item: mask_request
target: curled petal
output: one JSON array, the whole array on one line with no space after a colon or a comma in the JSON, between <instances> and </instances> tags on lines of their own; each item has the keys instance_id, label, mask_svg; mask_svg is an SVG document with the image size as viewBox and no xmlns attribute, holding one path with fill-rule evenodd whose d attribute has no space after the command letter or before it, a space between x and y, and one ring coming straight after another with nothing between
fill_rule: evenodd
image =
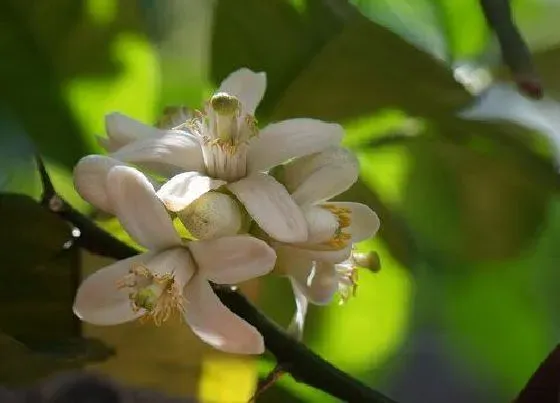
<instances>
[{"instance_id":1,"label":"curled petal","mask_svg":"<svg viewBox=\"0 0 560 403\"><path fill-rule=\"evenodd\" d=\"M307 240L307 223L301 210L293 200L285 188L273 178L265 174L257 173L228 185L229 190L242 202L248 212L260 227L274 239L284 242L302 242Z\"/></svg>"},{"instance_id":2,"label":"curled petal","mask_svg":"<svg viewBox=\"0 0 560 403\"><path fill-rule=\"evenodd\" d=\"M289 333L298 340L301 341L303 337L304 326L305 324L305 320L308 308L308 302L307 298L303 292L302 292L297 283L293 278L289 278L291 283L294 295L296 306L296 311L288 327L288 333Z\"/></svg>"},{"instance_id":3,"label":"curled petal","mask_svg":"<svg viewBox=\"0 0 560 403\"><path fill-rule=\"evenodd\" d=\"M189 248L200 271L209 280L219 284L236 284L268 273L273 269L276 259L275 251L263 241L246 235L238 235L203 241L189 242Z\"/></svg>"},{"instance_id":4,"label":"curled petal","mask_svg":"<svg viewBox=\"0 0 560 403\"><path fill-rule=\"evenodd\" d=\"M182 210L201 196L211 190L216 189L227 183L222 180L213 179L197 172L184 172L173 177L161 187L157 193L159 197L165 205L170 211L177 212Z\"/></svg>"},{"instance_id":5,"label":"curled petal","mask_svg":"<svg viewBox=\"0 0 560 403\"><path fill-rule=\"evenodd\" d=\"M205 168L200 144L197 138L193 135L184 131L174 130L165 131L163 135L155 137L149 137L130 143L116 151L111 156L116 159L123 161L142 165L164 175L186 171L196 171L203 172Z\"/></svg>"},{"instance_id":6,"label":"curled petal","mask_svg":"<svg viewBox=\"0 0 560 403\"><path fill-rule=\"evenodd\" d=\"M273 167L281 164L293 158L300 157L319 152L330 147L338 145L343 138L344 130L340 125L307 118L297 118L267 125L251 142L247 159L248 169L251 172L265 171Z\"/></svg>"},{"instance_id":7,"label":"curled petal","mask_svg":"<svg viewBox=\"0 0 560 403\"><path fill-rule=\"evenodd\" d=\"M225 92L238 98L242 105L244 114L253 115L257 107L264 95L266 88L266 74L263 72L256 73L246 68L241 68L231 74L223 80L217 92Z\"/></svg>"},{"instance_id":8,"label":"curled petal","mask_svg":"<svg viewBox=\"0 0 560 403\"><path fill-rule=\"evenodd\" d=\"M116 262L95 272L84 280L78 289L73 308L74 313L82 320L97 325L114 325L135 320L145 313L142 311L133 312L128 290L118 288L118 282L124 278L132 267L143 264L153 256L153 253L146 253Z\"/></svg>"},{"instance_id":9,"label":"curled petal","mask_svg":"<svg viewBox=\"0 0 560 403\"><path fill-rule=\"evenodd\" d=\"M106 182L109 171L116 166L123 165L123 163L115 159L109 157L98 155L89 155L80 160L74 169L74 184L77 191L84 199L96 207L104 211L111 213L113 212L107 193Z\"/></svg>"},{"instance_id":10,"label":"curled petal","mask_svg":"<svg viewBox=\"0 0 560 403\"><path fill-rule=\"evenodd\" d=\"M350 151L340 147L333 147L323 152L297 159L285 166L282 179L287 188L291 193L294 200L301 206L327 200L345 191L357 181L359 174L359 165L357 159Z\"/></svg>"},{"instance_id":11,"label":"curled petal","mask_svg":"<svg viewBox=\"0 0 560 403\"><path fill-rule=\"evenodd\" d=\"M153 186L143 173L134 168L125 166L118 166L110 170L107 180L107 188L109 199L115 214L129 234L140 244L150 249L162 249L182 244L180 238L175 230L170 217L165 208L157 196Z\"/></svg>"},{"instance_id":12,"label":"curled petal","mask_svg":"<svg viewBox=\"0 0 560 403\"><path fill-rule=\"evenodd\" d=\"M290 275L293 280L292 284L302 293L305 295L309 302L318 305L325 305L331 302L335 293L338 289L338 277L334 265L329 263L313 261L310 270L301 270L301 266L297 266L291 271Z\"/></svg>"},{"instance_id":13,"label":"curled petal","mask_svg":"<svg viewBox=\"0 0 560 403\"><path fill-rule=\"evenodd\" d=\"M184 291L186 303L185 319L192 329L203 341L220 350L225 352L241 354L260 354L264 352L264 341L258 330L232 312L221 302L205 279L197 275L191 279Z\"/></svg>"},{"instance_id":14,"label":"curled petal","mask_svg":"<svg viewBox=\"0 0 560 403\"><path fill-rule=\"evenodd\" d=\"M158 137L166 132L142 123L123 114L116 112L106 115L105 120L106 131L108 135L108 138L100 138L100 144L109 152L113 152L130 143L144 138L153 137Z\"/></svg>"}]
</instances>

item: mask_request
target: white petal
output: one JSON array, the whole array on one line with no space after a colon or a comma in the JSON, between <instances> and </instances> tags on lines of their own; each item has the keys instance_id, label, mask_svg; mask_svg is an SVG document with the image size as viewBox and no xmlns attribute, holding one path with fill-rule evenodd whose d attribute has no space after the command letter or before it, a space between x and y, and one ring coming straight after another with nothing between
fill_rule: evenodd
<instances>
[{"instance_id":1,"label":"white petal","mask_svg":"<svg viewBox=\"0 0 560 403\"><path fill-rule=\"evenodd\" d=\"M168 181L157 192L158 196L170 211L177 212L182 210L201 196L211 190L216 189L225 184L225 181L210 178L197 172L186 172L175 176Z\"/></svg>"},{"instance_id":2,"label":"white petal","mask_svg":"<svg viewBox=\"0 0 560 403\"><path fill-rule=\"evenodd\" d=\"M150 249L162 249L173 246L180 245L181 241L164 206L158 198L152 185L143 173L132 167L118 166L110 171L107 180L107 187L109 199L115 214L129 234L140 244Z\"/></svg>"},{"instance_id":3,"label":"white petal","mask_svg":"<svg viewBox=\"0 0 560 403\"><path fill-rule=\"evenodd\" d=\"M242 68L230 74L230 75L223 80L217 92L225 92L238 98L243 106L243 113L253 115L257 107L264 95L266 88L266 74L263 72L256 73L246 68Z\"/></svg>"},{"instance_id":4,"label":"white petal","mask_svg":"<svg viewBox=\"0 0 560 403\"><path fill-rule=\"evenodd\" d=\"M380 225L380 220L375 212L365 204L352 202L333 202L323 204L350 209L351 222L349 227L344 229L344 232L349 232L352 236L352 242L355 243L373 237L379 229Z\"/></svg>"},{"instance_id":5,"label":"white petal","mask_svg":"<svg viewBox=\"0 0 560 403\"><path fill-rule=\"evenodd\" d=\"M333 239L340 226L339 224L338 217L328 210L318 206L308 206L302 210L308 224L308 237L307 244L314 244L326 242Z\"/></svg>"},{"instance_id":6,"label":"white petal","mask_svg":"<svg viewBox=\"0 0 560 403\"><path fill-rule=\"evenodd\" d=\"M295 299L296 307L296 311L288 327L288 333L300 341L302 341L306 315L308 308L308 302L307 298L303 292L302 292L297 283L294 279L290 277L290 280L292 287Z\"/></svg>"},{"instance_id":7,"label":"white petal","mask_svg":"<svg viewBox=\"0 0 560 403\"><path fill-rule=\"evenodd\" d=\"M296 269L291 271L290 275L293 279L293 283L307 298L312 303L318 305L325 305L329 303L338 289L338 278L335 268L333 264L318 262L313 262L311 269L307 270Z\"/></svg>"},{"instance_id":8,"label":"white petal","mask_svg":"<svg viewBox=\"0 0 560 403\"><path fill-rule=\"evenodd\" d=\"M188 249L184 247L174 247L158 253L149 259L148 258L144 264L152 273L162 275L169 274L173 274L177 287L182 290L195 273L196 267Z\"/></svg>"},{"instance_id":9,"label":"white petal","mask_svg":"<svg viewBox=\"0 0 560 403\"><path fill-rule=\"evenodd\" d=\"M230 184L227 186L244 205L247 211L261 228L274 239L285 242L302 242L308 239L307 224L301 210L293 200L285 188L273 178L265 174L257 173Z\"/></svg>"},{"instance_id":10,"label":"white petal","mask_svg":"<svg viewBox=\"0 0 560 403\"><path fill-rule=\"evenodd\" d=\"M77 191L84 199L96 207L107 212L112 213L113 211L108 198L106 184L108 174L111 169L119 165L124 165L121 161L108 157L99 155L89 155L80 160L74 169L74 184Z\"/></svg>"},{"instance_id":11,"label":"white petal","mask_svg":"<svg viewBox=\"0 0 560 403\"><path fill-rule=\"evenodd\" d=\"M161 136L145 138L131 143L121 148L110 156L114 158L126 162L142 164L149 163L146 166L154 167L164 175L169 175L169 173L188 171L195 171L204 172L204 164L201 147L197 138L193 135L183 131L175 130L170 130Z\"/></svg>"},{"instance_id":12,"label":"white petal","mask_svg":"<svg viewBox=\"0 0 560 403\"><path fill-rule=\"evenodd\" d=\"M184 294L186 299L186 306L185 319L192 329L203 341L224 352L243 354L260 354L264 352L264 340L257 330L223 305L208 283L203 277L196 275L185 288Z\"/></svg>"},{"instance_id":13,"label":"white petal","mask_svg":"<svg viewBox=\"0 0 560 403\"><path fill-rule=\"evenodd\" d=\"M113 113L106 115L105 120L106 131L108 135L108 141L104 143L108 152L113 152L126 145L137 140L150 137L158 137L165 133L165 132L154 127L147 125L120 113Z\"/></svg>"},{"instance_id":14,"label":"white petal","mask_svg":"<svg viewBox=\"0 0 560 403\"><path fill-rule=\"evenodd\" d=\"M276 259L275 251L263 241L246 235L224 237L212 240L189 242L189 248L200 271L209 280L219 284L236 284L268 273L273 269Z\"/></svg>"},{"instance_id":15,"label":"white petal","mask_svg":"<svg viewBox=\"0 0 560 403\"><path fill-rule=\"evenodd\" d=\"M251 140L247 161L249 172L264 171L294 158L320 152L329 147L337 146L343 138L344 130L340 125L307 118L298 118L271 124L260 131L259 135Z\"/></svg>"},{"instance_id":16,"label":"white petal","mask_svg":"<svg viewBox=\"0 0 560 403\"><path fill-rule=\"evenodd\" d=\"M309 260L314 260L332 263L339 263L344 261L350 257L352 249L350 244L344 248L336 250L330 250L317 246L317 248L312 248L311 245L305 245L301 246L297 245L282 245L282 249L287 253Z\"/></svg>"},{"instance_id":17,"label":"white petal","mask_svg":"<svg viewBox=\"0 0 560 403\"><path fill-rule=\"evenodd\" d=\"M131 268L137 265L145 263L154 253L146 253L123 260L114 263L97 271L85 279L79 287L76 296L73 307L74 312L81 320L98 325L113 325L128 322L142 316L143 312L133 312L131 303L129 297L129 290L125 289L118 289L117 282L125 277Z\"/></svg>"},{"instance_id":18,"label":"white petal","mask_svg":"<svg viewBox=\"0 0 560 403\"><path fill-rule=\"evenodd\" d=\"M323 152L295 160L284 167L283 175L282 179L287 189L291 192L294 199L300 206L316 203L320 201L327 200L343 192L355 183L359 175L359 164L355 156L350 151L340 147L333 147Z\"/></svg>"}]
</instances>

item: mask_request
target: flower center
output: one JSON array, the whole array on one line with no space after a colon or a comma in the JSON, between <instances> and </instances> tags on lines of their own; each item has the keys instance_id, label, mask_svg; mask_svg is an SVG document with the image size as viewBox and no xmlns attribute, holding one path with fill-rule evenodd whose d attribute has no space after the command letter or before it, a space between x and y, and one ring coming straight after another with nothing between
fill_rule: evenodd
<instances>
[{"instance_id":1,"label":"flower center","mask_svg":"<svg viewBox=\"0 0 560 403\"><path fill-rule=\"evenodd\" d=\"M213 95L207 104L204 113L199 111L194 118L188 121L185 126L189 131L198 136L201 141L206 168L209 175L216 178L231 181L238 180L246 175L246 162L249 140L258 134L257 121L252 115L247 114L243 115L241 102L234 96L221 91Z\"/></svg>"},{"instance_id":2,"label":"flower center","mask_svg":"<svg viewBox=\"0 0 560 403\"><path fill-rule=\"evenodd\" d=\"M126 276L117 282L118 289L130 289L129 297L134 313L142 309L146 311L142 318L144 320L152 320L158 326L167 320L176 311L181 313L184 311L183 296L177 287L173 273L168 273L161 275L152 273L147 267L140 265L131 268Z\"/></svg>"},{"instance_id":3,"label":"flower center","mask_svg":"<svg viewBox=\"0 0 560 403\"><path fill-rule=\"evenodd\" d=\"M351 240L351 234L344 230L350 227L351 221L351 210L347 208L343 207L339 207L332 205L322 205L321 207L327 210L333 214L337 221L337 227L333 234L331 238L323 243L323 244L336 249L340 249L346 247Z\"/></svg>"}]
</instances>

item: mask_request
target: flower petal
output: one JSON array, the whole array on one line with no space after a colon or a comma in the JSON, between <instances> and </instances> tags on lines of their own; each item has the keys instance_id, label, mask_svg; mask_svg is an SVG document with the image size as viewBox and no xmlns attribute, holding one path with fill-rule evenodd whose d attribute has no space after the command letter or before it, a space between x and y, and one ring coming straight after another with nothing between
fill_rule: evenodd
<instances>
[{"instance_id":1,"label":"flower petal","mask_svg":"<svg viewBox=\"0 0 560 403\"><path fill-rule=\"evenodd\" d=\"M260 131L259 135L251 140L247 160L249 172L264 171L294 158L320 152L329 147L337 146L343 138L344 130L340 125L307 118L298 118L271 124Z\"/></svg>"},{"instance_id":2,"label":"flower petal","mask_svg":"<svg viewBox=\"0 0 560 403\"><path fill-rule=\"evenodd\" d=\"M173 274L177 286L181 291L195 273L196 267L188 249L184 247L174 247L158 253L146 260L145 265L152 273L162 275L169 274Z\"/></svg>"},{"instance_id":3,"label":"flower petal","mask_svg":"<svg viewBox=\"0 0 560 403\"><path fill-rule=\"evenodd\" d=\"M244 205L247 211L261 228L274 239L285 242L302 242L307 240L307 223L301 210L293 200L285 188L272 177L261 173L257 173L230 184L227 186Z\"/></svg>"},{"instance_id":4,"label":"flower petal","mask_svg":"<svg viewBox=\"0 0 560 403\"><path fill-rule=\"evenodd\" d=\"M262 99L266 89L266 73L262 72L256 73L246 68L242 68L230 74L230 75L223 80L217 92L225 92L238 98L242 105L244 114L254 115L255 110Z\"/></svg>"},{"instance_id":5,"label":"flower petal","mask_svg":"<svg viewBox=\"0 0 560 403\"><path fill-rule=\"evenodd\" d=\"M300 341L302 341L306 315L308 308L308 300L304 293L302 292L297 283L294 279L290 277L290 281L292 286L293 291L296 305L296 311L288 327L287 332Z\"/></svg>"},{"instance_id":6,"label":"flower petal","mask_svg":"<svg viewBox=\"0 0 560 403\"><path fill-rule=\"evenodd\" d=\"M293 199L301 206L316 203L320 201L327 200L343 192L355 183L359 175L359 164L355 156L349 151L340 147L333 147L322 152L295 160L285 166L282 175L283 182L288 190L292 193Z\"/></svg>"},{"instance_id":7,"label":"flower petal","mask_svg":"<svg viewBox=\"0 0 560 403\"><path fill-rule=\"evenodd\" d=\"M187 285L184 292L186 303L185 319L192 329L203 341L224 352L243 354L260 354L264 352L264 341L258 330L249 324L229 310L218 298L206 280L202 277L197 275Z\"/></svg>"},{"instance_id":8,"label":"flower petal","mask_svg":"<svg viewBox=\"0 0 560 403\"><path fill-rule=\"evenodd\" d=\"M193 135L184 131L175 130L166 131L161 136L145 138L131 143L121 148L110 156L114 158L126 162L144 164L148 163L145 167L150 167L164 175L186 171L195 171L204 172L205 168L201 147L197 138Z\"/></svg>"},{"instance_id":9,"label":"flower petal","mask_svg":"<svg viewBox=\"0 0 560 403\"><path fill-rule=\"evenodd\" d=\"M197 172L186 172L175 176L163 185L157 192L158 196L169 210L175 212L181 211L191 203L207 192L218 188L227 183L224 181L210 178Z\"/></svg>"},{"instance_id":10,"label":"flower petal","mask_svg":"<svg viewBox=\"0 0 560 403\"><path fill-rule=\"evenodd\" d=\"M125 277L129 273L129 269L144 262L148 259L153 256L153 253L146 253L133 257L118 261L106 267L102 268L86 278L78 288L73 307L73 311L81 320L98 325L114 325L131 321L136 319L143 315L143 311L133 312L128 290L117 288L117 282Z\"/></svg>"},{"instance_id":11,"label":"flower petal","mask_svg":"<svg viewBox=\"0 0 560 403\"><path fill-rule=\"evenodd\" d=\"M224 237L211 240L189 242L189 248L200 271L209 280L219 284L236 284L268 273L273 269L276 259L275 251L263 241L247 235Z\"/></svg>"},{"instance_id":12,"label":"flower petal","mask_svg":"<svg viewBox=\"0 0 560 403\"><path fill-rule=\"evenodd\" d=\"M158 198L153 186L143 173L134 168L125 166L118 166L110 170L107 180L107 188L109 199L115 214L129 234L140 244L150 249L162 249L173 246L180 245L181 241L164 206Z\"/></svg>"},{"instance_id":13,"label":"flower petal","mask_svg":"<svg viewBox=\"0 0 560 403\"><path fill-rule=\"evenodd\" d=\"M351 245L341 249L335 250L330 250L318 247L313 249L310 245L282 245L282 248L291 255L297 255L308 260L314 260L332 263L339 263L344 261L350 257L352 249Z\"/></svg>"},{"instance_id":14,"label":"flower petal","mask_svg":"<svg viewBox=\"0 0 560 403\"><path fill-rule=\"evenodd\" d=\"M74 184L77 191L81 197L96 207L109 213L113 212L107 193L106 182L109 171L116 166L124 164L120 161L109 157L98 155L89 155L80 160L74 169Z\"/></svg>"},{"instance_id":15,"label":"flower petal","mask_svg":"<svg viewBox=\"0 0 560 403\"><path fill-rule=\"evenodd\" d=\"M158 137L164 134L165 132L154 127L144 124L139 121L120 113L115 112L105 116L105 125L108 136L107 141L103 141L102 143L108 152L113 152L130 143L144 138L153 137Z\"/></svg>"},{"instance_id":16,"label":"flower petal","mask_svg":"<svg viewBox=\"0 0 560 403\"><path fill-rule=\"evenodd\" d=\"M332 202L323 204L336 207L345 208L350 210L351 219L350 226L343 231L350 233L352 237L352 244L373 237L380 228L380 221L378 216L371 208L364 204L352 202Z\"/></svg>"},{"instance_id":17,"label":"flower petal","mask_svg":"<svg viewBox=\"0 0 560 403\"><path fill-rule=\"evenodd\" d=\"M313 262L309 270L301 270L300 266L295 266L296 269L291 271L290 275L293 280L292 284L300 290L307 298L312 303L318 305L325 305L331 302L334 295L338 289L338 277L334 265L322 262Z\"/></svg>"}]
</instances>

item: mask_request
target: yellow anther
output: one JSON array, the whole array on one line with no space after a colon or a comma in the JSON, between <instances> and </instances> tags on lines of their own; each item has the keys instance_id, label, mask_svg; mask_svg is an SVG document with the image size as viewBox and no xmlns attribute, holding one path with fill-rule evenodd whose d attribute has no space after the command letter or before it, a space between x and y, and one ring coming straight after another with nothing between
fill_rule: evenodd
<instances>
[{"instance_id":1,"label":"yellow anther","mask_svg":"<svg viewBox=\"0 0 560 403\"><path fill-rule=\"evenodd\" d=\"M158 326L167 320L175 311L184 312L183 296L177 288L173 273L168 273L160 275L152 273L149 269L140 265L131 268L126 276L117 282L117 288L122 289L127 288L131 289L129 296L133 312L139 312L142 308L146 312L141 318L143 322L151 320Z\"/></svg>"}]
</instances>

